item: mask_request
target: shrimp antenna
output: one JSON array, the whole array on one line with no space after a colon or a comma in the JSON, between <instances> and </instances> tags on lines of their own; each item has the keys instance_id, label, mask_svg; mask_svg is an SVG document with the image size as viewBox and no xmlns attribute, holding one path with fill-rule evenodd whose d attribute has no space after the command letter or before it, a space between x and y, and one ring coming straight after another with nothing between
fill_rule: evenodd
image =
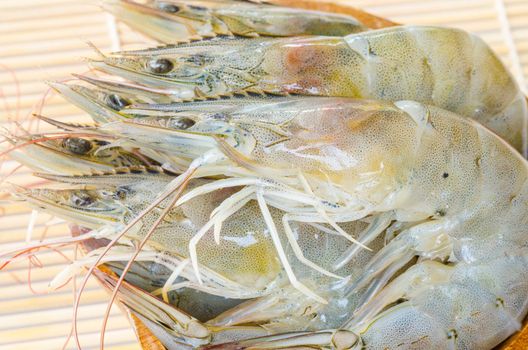
<instances>
[{"instance_id":1,"label":"shrimp antenna","mask_svg":"<svg viewBox=\"0 0 528 350\"><path fill-rule=\"evenodd\" d=\"M181 196L196 169L192 169L185 177L182 183L179 187L171 201L165 208L149 230L148 232L137 247L133 255L124 268L114 288L106 310L102 325L100 341L100 349L103 350L104 346L104 338L107 324L112 306L117 296L119 288L122 284L127 273L142 249L155 230L163 220L168 213L172 208L176 202Z\"/></svg>"},{"instance_id":2,"label":"shrimp antenna","mask_svg":"<svg viewBox=\"0 0 528 350\"><path fill-rule=\"evenodd\" d=\"M181 186L185 188L187 183L198 168L206 162L212 160L210 155L204 154L203 156L193 161L187 170L168 184L165 191L152 203L137 216L114 238L110 242L96 260L90 267L82 281L74 301L73 314L73 331L77 347L81 350L81 348L78 336L77 322L80 299L90 277L97 266L112 247L136 224L146 215L149 213L164 200L174 193L173 192ZM125 269L122 274L122 277L125 273ZM115 293L112 300L115 299ZM104 340L103 335L101 340ZM148 240L148 235L146 237Z\"/></svg>"},{"instance_id":3,"label":"shrimp antenna","mask_svg":"<svg viewBox=\"0 0 528 350\"><path fill-rule=\"evenodd\" d=\"M102 259L108 252L117 242L120 239L137 223L147 214L169 196L173 192L169 192L168 194L161 195L148 207L144 210L125 227L116 237L112 239L88 270L79 287L74 301L73 310L73 320L72 327L75 340L78 350L82 350L79 339L78 334L77 324L78 314L78 310L80 302L80 299L89 279L93 273L93 272Z\"/></svg>"},{"instance_id":4,"label":"shrimp antenna","mask_svg":"<svg viewBox=\"0 0 528 350\"><path fill-rule=\"evenodd\" d=\"M100 57L98 58L105 59L106 57L106 55L98 48L97 47L93 42L89 41L86 42L86 44Z\"/></svg>"}]
</instances>

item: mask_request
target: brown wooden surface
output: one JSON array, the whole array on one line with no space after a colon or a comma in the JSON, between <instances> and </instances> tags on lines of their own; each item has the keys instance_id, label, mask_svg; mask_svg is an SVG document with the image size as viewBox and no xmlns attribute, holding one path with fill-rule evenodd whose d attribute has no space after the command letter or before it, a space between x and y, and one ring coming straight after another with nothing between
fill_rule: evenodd
<instances>
[{"instance_id":1,"label":"brown wooden surface","mask_svg":"<svg viewBox=\"0 0 528 350\"><path fill-rule=\"evenodd\" d=\"M526 322L523 328L520 332L519 332L515 334L501 346L500 345L499 349L506 350L524 350L528 349L528 326Z\"/></svg>"},{"instance_id":2,"label":"brown wooden surface","mask_svg":"<svg viewBox=\"0 0 528 350\"><path fill-rule=\"evenodd\" d=\"M133 325L141 345L144 350L165 350L165 348L162 344L150 331L137 317L132 314L129 315L133 321Z\"/></svg>"}]
</instances>

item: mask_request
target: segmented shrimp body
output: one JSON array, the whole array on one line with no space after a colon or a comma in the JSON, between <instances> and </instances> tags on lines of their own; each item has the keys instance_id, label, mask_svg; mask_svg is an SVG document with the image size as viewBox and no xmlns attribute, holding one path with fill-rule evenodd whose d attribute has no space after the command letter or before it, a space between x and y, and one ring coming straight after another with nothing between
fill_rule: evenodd
<instances>
[{"instance_id":1,"label":"segmented shrimp body","mask_svg":"<svg viewBox=\"0 0 528 350\"><path fill-rule=\"evenodd\" d=\"M344 35L365 30L366 26L354 17L315 11L273 6L263 3L256 3L236 1L166 1L147 0L143 2L111 0L103 3L103 8L114 14L127 23L134 27L139 27L146 34L162 42L173 43L184 40L208 38L220 35L253 37L264 36L280 37L298 35Z\"/></svg>"},{"instance_id":2,"label":"segmented shrimp body","mask_svg":"<svg viewBox=\"0 0 528 350\"><path fill-rule=\"evenodd\" d=\"M338 348L332 340L335 335L349 334L349 340L370 349L389 348L464 348L471 349L492 348L519 328L527 310L527 289L523 282L526 276L526 228L527 162L503 141L480 125L438 108L405 101L393 105L381 102L352 101L347 107L341 107L348 112L330 117L328 109L318 124L301 117L289 125L293 137L276 148L276 163L291 164L305 156L318 164L312 169L325 169L335 189L340 188L365 205L357 211L367 210L373 216L392 211L393 225L406 224L370 261L359 278L353 280L345 286L346 293L355 293L368 286L379 288L379 282L385 283L417 255L418 262L368 298L340 328L353 333L327 331L325 347ZM310 333L283 340L267 339L270 348L280 348L281 344L315 346L320 337ZM315 178L308 165L303 171L316 196L321 196ZM256 341L239 343L241 347L268 343ZM321 330L325 320L322 316L316 329ZM304 148L300 151L298 138L303 138ZM327 152L328 145L335 147L332 153ZM302 137L310 135L311 143Z\"/></svg>"},{"instance_id":3,"label":"segmented shrimp body","mask_svg":"<svg viewBox=\"0 0 528 350\"><path fill-rule=\"evenodd\" d=\"M526 276L526 161L508 144L479 124L439 108L409 101L390 102L328 98L295 98L228 113L221 119L204 116L191 129L175 131L171 142L182 145L186 134L204 136L209 129L214 141L204 148L204 154L213 154L221 147L224 156L212 156L194 174L212 174L213 170L230 165L230 176L193 187L178 200L180 206L223 188L230 181L238 186L212 212L209 229L198 229L190 239L188 256L194 269L197 288L208 273L199 263L202 254L191 253L205 233L213 234L213 224L222 225L221 212L236 212L232 198L245 201L267 227L277 260L287 272L291 287L271 290L214 318L206 327L212 334L248 324L260 324L266 332L305 331L300 333L247 340L224 346L281 348L300 345L324 348L340 348L341 342L367 348L492 348L517 329L526 313L527 288L522 284ZM302 244L303 238L291 240L289 234L306 224L320 227L321 235L356 241L343 250L305 250L286 254L287 245ZM369 262L338 279L327 274L333 270L339 275L340 269L365 253ZM126 124L126 137L141 141L144 124ZM358 224L360 219L371 223L355 232L347 232L349 222ZM246 334L263 335L261 327ZM213 343L222 342L219 334L211 337ZM241 142L240 135L252 138L252 142ZM387 245L378 246L380 237Z\"/></svg>"}]
</instances>

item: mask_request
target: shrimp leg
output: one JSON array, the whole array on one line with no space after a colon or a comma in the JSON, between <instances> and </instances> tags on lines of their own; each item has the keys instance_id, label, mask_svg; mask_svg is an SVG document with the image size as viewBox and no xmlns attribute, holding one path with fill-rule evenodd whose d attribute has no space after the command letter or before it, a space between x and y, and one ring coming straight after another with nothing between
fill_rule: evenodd
<instances>
[{"instance_id":1,"label":"shrimp leg","mask_svg":"<svg viewBox=\"0 0 528 350\"><path fill-rule=\"evenodd\" d=\"M355 317L344 324L341 328L356 336L363 349L476 349L493 348L504 336L518 330L525 313L525 298L528 293L526 286L527 267L526 250L505 254L485 262L471 264L463 263L453 266L446 265L433 261L425 261L412 267L390 283L385 289L356 313ZM316 349L354 349L338 344L329 337L324 338L326 342L321 342L321 334L337 334L335 329L327 331L287 333L269 337L264 337L223 345L225 349L295 349L298 345ZM235 318L245 315L238 311Z\"/></svg>"},{"instance_id":2,"label":"shrimp leg","mask_svg":"<svg viewBox=\"0 0 528 350\"><path fill-rule=\"evenodd\" d=\"M358 241L365 245L369 243L373 240L389 226L392 220L393 214L388 212L375 217L371 224L361 233L360 233ZM339 260L334 263L333 270L338 270L344 266L353 259L353 258L358 252L360 248L360 245L352 245L339 259Z\"/></svg>"},{"instance_id":3,"label":"shrimp leg","mask_svg":"<svg viewBox=\"0 0 528 350\"><path fill-rule=\"evenodd\" d=\"M264 329L257 326L250 327L246 326L238 327L210 327L183 311L153 296L149 293L124 281L118 291L118 299L130 309L132 313L146 325L149 329L163 344L168 350L196 349L203 345L214 343L217 339L231 339L238 336L244 338L266 335L269 333ZM95 269L94 274L108 290L114 290L117 282L117 277L112 274L105 273Z\"/></svg>"},{"instance_id":4,"label":"shrimp leg","mask_svg":"<svg viewBox=\"0 0 528 350\"><path fill-rule=\"evenodd\" d=\"M203 347L202 350L225 349L235 349L239 350L248 349L303 349L307 348L312 349L326 349L330 348L343 350L347 349L352 350L358 350L362 349L362 345L360 337L350 331L344 330L325 330L317 332L295 332L276 335L240 341L228 344L221 344L214 346Z\"/></svg>"},{"instance_id":5,"label":"shrimp leg","mask_svg":"<svg viewBox=\"0 0 528 350\"><path fill-rule=\"evenodd\" d=\"M265 222L269 230L272 239L277 251L280 260L292 285L308 296L326 305L327 301L316 294L298 280L294 273L290 264L287 259L286 254L282 246L280 239L279 234L275 225L272 217L263 195L260 191L256 193L258 203L263 216Z\"/></svg>"}]
</instances>

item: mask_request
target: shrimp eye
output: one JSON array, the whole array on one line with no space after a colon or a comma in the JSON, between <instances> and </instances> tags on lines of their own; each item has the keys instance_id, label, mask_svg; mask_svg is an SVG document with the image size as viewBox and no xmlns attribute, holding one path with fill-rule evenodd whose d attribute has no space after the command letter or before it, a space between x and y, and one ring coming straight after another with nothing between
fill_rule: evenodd
<instances>
[{"instance_id":1,"label":"shrimp eye","mask_svg":"<svg viewBox=\"0 0 528 350\"><path fill-rule=\"evenodd\" d=\"M162 58L158 58L160 59L154 59L148 62L147 69L148 67L149 71L155 74L164 74L170 72L174 67L173 63L170 60Z\"/></svg>"},{"instance_id":2,"label":"shrimp eye","mask_svg":"<svg viewBox=\"0 0 528 350\"><path fill-rule=\"evenodd\" d=\"M172 13L176 13L180 11L180 8L177 6L176 5L163 2L162 2L158 4L158 8L163 11L165 12Z\"/></svg>"},{"instance_id":3,"label":"shrimp eye","mask_svg":"<svg viewBox=\"0 0 528 350\"><path fill-rule=\"evenodd\" d=\"M79 194L73 194L71 198L71 201L74 206L79 207L84 207L88 206L94 202L93 198L86 194L82 193L77 193Z\"/></svg>"},{"instance_id":4,"label":"shrimp eye","mask_svg":"<svg viewBox=\"0 0 528 350\"><path fill-rule=\"evenodd\" d=\"M113 196L114 199L119 200L124 200L126 197L129 191L128 190L126 187L121 187L116 190Z\"/></svg>"},{"instance_id":5,"label":"shrimp eye","mask_svg":"<svg viewBox=\"0 0 528 350\"><path fill-rule=\"evenodd\" d=\"M189 118L183 117L184 118L175 119L171 120L170 125L171 128L174 128L183 130L187 129L191 127L195 124L195 121Z\"/></svg>"},{"instance_id":6,"label":"shrimp eye","mask_svg":"<svg viewBox=\"0 0 528 350\"><path fill-rule=\"evenodd\" d=\"M118 111L131 104L130 103L130 102L122 97L116 94L112 94L107 97L107 105L114 110Z\"/></svg>"},{"instance_id":7,"label":"shrimp eye","mask_svg":"<svg viewBox=\"0 0 528 350\"><path fill-rule=\"evenodd\" d=\"M63 146L69 151L75 154L82 155L87 154L92 148L92 144L90 141L80 138L66 138L63 142Z\"/></svg>"}]
</instances>

